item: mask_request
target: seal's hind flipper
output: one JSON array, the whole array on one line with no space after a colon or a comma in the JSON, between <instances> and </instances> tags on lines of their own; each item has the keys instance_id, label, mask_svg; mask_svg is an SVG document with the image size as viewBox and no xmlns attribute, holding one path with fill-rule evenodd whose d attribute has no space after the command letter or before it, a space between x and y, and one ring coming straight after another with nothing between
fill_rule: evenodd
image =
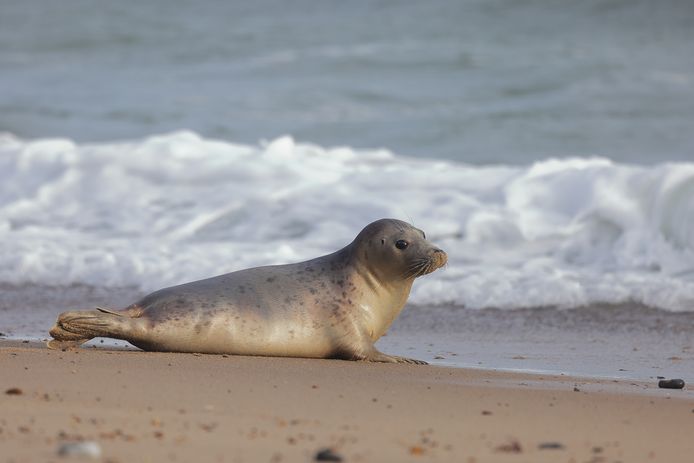
<instances>
[{"instance_id":1,"label":"seal's hind flipper","mask_svg":"<svg viewBox=\"0 0 694 463\"><path fill-rule=\"evenodd\" d=\"M61 313L49 333L55 341L49 341L49 347L59 349L75 347L95 337L107 337L127 340L135 327L133 320L125 313L112 311L108 309L99 308L95 310L87 311L70 311Z\"/></svg>"},{"instance_id":2,"label":"seal's hind flipper","mask_svg":"<svg viewBox=\"0 0 694 463\"><path fill-rule=\"evenodd\" d=\"M88 341L90 339L86 338L85 339L71 340L60 340L54 339L47 341L46 345L49 349L56 350L60 350L64 351L66 350L78 348L82 344Z\"/></svg>"}]
</instances>

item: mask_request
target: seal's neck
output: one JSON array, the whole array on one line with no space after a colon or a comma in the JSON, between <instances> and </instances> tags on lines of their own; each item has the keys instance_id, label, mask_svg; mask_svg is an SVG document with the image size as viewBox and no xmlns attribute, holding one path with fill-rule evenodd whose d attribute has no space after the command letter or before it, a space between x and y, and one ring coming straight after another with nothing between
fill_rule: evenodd
<instances>
[{"instance_id":1,"label":"seal's neck","mask_svg":"<svg viewBox=\"0 0 694 463\"><path fill-rule=\"evenodd\" d=\"M367 322L369 334L374 341L381 337L400 313L407 302L414 278L385 278L383 274L371 265L370 261L359 254L356 246L350 245L335 253L345 264L347 272L352 274L358 281L364 293L359 299L363 301L360 307L362 311L368 312L370 316Z\"/></svg>"},{"instance_id":2,"label":"seal's neck","mask_svg":"<svg viewBox=\"0 0 694 463\"><path fill-rule=\"evenodd\" d=\"M408 299L414 279L409 279L383 283L378 286L378 297L377 302L373 307L374 318L375 322L373 331L371 334L374 341L381 337L388 330L390 326L402 311Z\"/></svg>"}]
</instances>

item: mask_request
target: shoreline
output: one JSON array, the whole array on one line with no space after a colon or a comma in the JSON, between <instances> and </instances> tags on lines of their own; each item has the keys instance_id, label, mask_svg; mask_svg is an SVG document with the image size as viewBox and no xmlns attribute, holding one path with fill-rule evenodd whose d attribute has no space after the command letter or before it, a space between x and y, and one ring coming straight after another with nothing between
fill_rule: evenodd
<instances>
[{"instance_id":1,"label":"shoreline","mask_svg":"<svg viewBox=\"0 0 694 463\"><path fill-rule=\"evenodd\" d=\"M503 310L495 309L474 310L451 306L407 306L384 337L377 342L378 348L387 353L421 359L438 366L514 371L523 373L558 374L594 378L611 378L653 381L659 376L681 377L688 382L694 382L694 344L690 336L694 331L694 312L666 312L631 304L618 306L597 306L566 310L546 308ZM142 292L132 288L105 288L85 286L57 287L3 285L0 300L0 334L0 340L43 340L60 312L97 306L122 308L142 296ZM125 346L127 342L99 338L89 343L98 346Z\"/></svg>"},{"instance_id":2,"label":"shoreline","mask_svg":"<svg viewBox=\"0 0 694 463\"><path fill-rule=\"evenodd\" d=\"M432 366L391 365L331 360L158 353L98 348L61 352L30 343L0 340L0 398L4 415L0 419L0 442L9 461L56 461L57 449L66 442L81 441L97 442L105 462L154 460L203 461L312 461L318 451L329 447L346 461L568 461L643 461L650 459L678 461L692 449L690 431L694 425L694 390L658 390L657 383L583 378ZM12 387L22 391L18 396L5 393Z\"/></svg>"},{"instance_id":3,"label":"shoreline","mask_svg":"<svg viewBox=\"0 0 694 463\"><path fill-rule=\"evenodd\" d=\"M506 366L482 365L482 362L472 362L468 365L462 365L458 363L449 363L438 361L434 363L429 363L425 366L448 369L462 369L467 371L483 373L487 372L526 375L533 377L554 377L571 378L578 381L627 381L633 383L634 381L648 385L666 377L659 375L651 375L646 378L629 376L627 371L618 372L619 374L611 375L603 374L574 372L545 369L524 368L520 366ZM106 338L96 338L78 347L81 350L115 352L139 352L149 354L163 354L163 352L151 352L145 351L125 341ZM8 346L40 349L45 348L48 338L42 339L29 339L18 337L0 337L0 348ZM248 356L229 354L191 354L195 355L225 355L233 357L264 358L288 359L295 358L301 360L317 360L298 357L280 357ZM686 384L692 383L691 376L684 371L684 375L674 375L678 378L686 377ZM316 359L318 360L333 361L339 359ZM515 360L527 360L524 358L518 358Z\"/></svg>"}]
</instances>

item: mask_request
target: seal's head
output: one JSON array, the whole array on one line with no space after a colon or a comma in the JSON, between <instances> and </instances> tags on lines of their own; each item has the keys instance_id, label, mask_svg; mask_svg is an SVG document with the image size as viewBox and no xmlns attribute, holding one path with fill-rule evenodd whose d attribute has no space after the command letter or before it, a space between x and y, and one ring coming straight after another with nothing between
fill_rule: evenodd
<instances>
[{"instance_id":1,"label":"seal's head","mask_svg":"<svg viewBox=\"0 0 694 463\"><path fill-rule=\"evenodd\" d=\"M425 232L405 222L395 219L381 219L368 225L361 231L352 244L361 263L366 266L381 281L412 280L417 277L428 274L441 267L447 262L447 256L445 252L426 240Z\"/></svg>"}]
</instances>

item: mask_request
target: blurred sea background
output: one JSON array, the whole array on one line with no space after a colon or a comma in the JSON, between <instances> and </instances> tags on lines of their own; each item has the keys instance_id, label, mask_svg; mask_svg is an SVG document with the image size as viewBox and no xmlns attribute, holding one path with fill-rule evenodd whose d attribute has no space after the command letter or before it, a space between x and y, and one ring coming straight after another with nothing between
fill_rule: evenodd
<instances>
[{"instance_id":1,"label":"blurred sea background","mask_svg":"<svg viewBox=\"0 0 694 463\"><path fill-rule=\"evenodd\" d=\"M252 266L291 262L324 254L347 244L365 224L385 216L412 221L450 255L448 267L416 282L409 307L383 342L396 350L420 349L419 356L442 364L501 367L607 375L625 371L639 377L671 367L692 366L694 320L694 5L690 1L592 0L578 2L543 0L380 1L366 2L113 1L0 2L0 331L11 338L43 338L56 313L81 304L123 305L154 289Z\"/></svg>"}]
</instances>

